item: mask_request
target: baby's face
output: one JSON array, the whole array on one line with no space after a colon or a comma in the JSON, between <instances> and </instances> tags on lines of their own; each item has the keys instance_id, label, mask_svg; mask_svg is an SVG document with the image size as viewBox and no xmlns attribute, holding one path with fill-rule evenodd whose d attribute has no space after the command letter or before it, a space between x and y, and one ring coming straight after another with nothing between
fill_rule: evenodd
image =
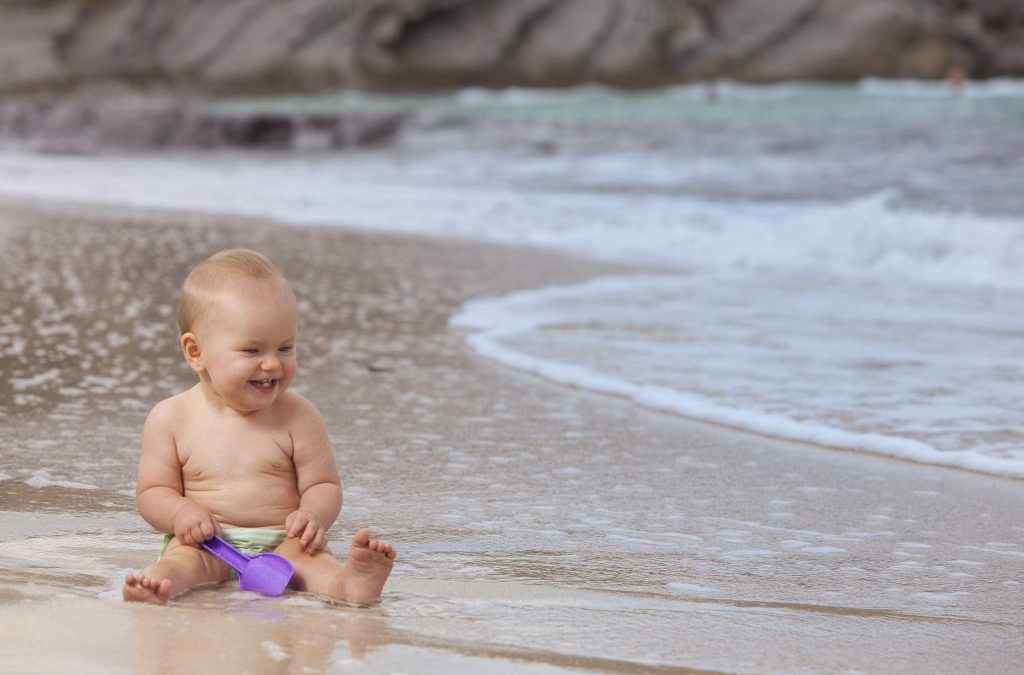
<instances>
[{"instance_id":1,"label":"baby's face","mask_svg":"<svg viewBox=\"0 0 1024 675\"><path fill-rule=\"evenodd\" d=\"M202 363L209 386L221 401L238 412L249 413L269 407L290 385L296 373L296 345L298 318L295 298L287 289L269 290L250 285L222 293L197 327L196 334L200 346Z\"/></svg>"}]
</instances>

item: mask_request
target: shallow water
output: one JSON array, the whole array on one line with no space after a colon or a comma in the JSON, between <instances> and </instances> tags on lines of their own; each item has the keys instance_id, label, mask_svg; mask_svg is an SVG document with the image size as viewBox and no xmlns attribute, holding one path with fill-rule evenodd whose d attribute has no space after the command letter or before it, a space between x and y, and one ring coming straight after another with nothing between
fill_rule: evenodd
<instances>
[{"instance_id":1,"label":"shallow water","mask_svg":"<svg viewBox=\"0 0 1024 675\"><path fill-rule=\"evenodd\" d=\"M90 215L37 217L25 212L2 252L1 285L5 305L23 307L23 350L1 356L4 371L33 383L0 399L4 480L0 481L0 590L11 635L26 626L63 625L73 617L94 617L93 635L69 627L61 644L40 646L38 630L5 648L14 661L59 668L68 652L100 671L113 659L141 658L134 671L153 666L123 633L153 645L174 645L183 630L202 662L223 663L191 641L216 634L227 657L252 659L254 672L301 666L442 672L488 667L545 672L575 668L611 672L693 667L741 672L835 670L852 666L897 671L939 663L968 665L1017 657L999 646L1020 632L1018 562L1024 554L1024 530L1006 522L1017 483L819 450L806 451L713 429L695 429L621 403L550 386L469 360L462 335L449 329L447 317L469 298L505 293L531 279L564 286L616 270L537 253L406 239L373 239L338 232L166 215L114 223ZM346 506L330 540L340 551L353 528L367 524L399 546L401 556L381 607L365 612L294 594L268 601L238 594L229 585L187 596L164 614L119 603L122 574L151 562L161 540L136 515L131 495L139 432L148 405L192 380L179 358L169 315L174 288L193 258L240 241L269 252L293 279L304 306L298 386L323 410L345 483ZM930 658L892 647L894 634L928 651ZM973 645L951 654L949 635ZM966 509L983 489L986 506ZM848 647L833 644L836 633L851 637Z\"/></svg>"},{"instance_id":2,"label":"shallow water","mask_svg":"<svg viewBox=\"0 0 1024 675\"><path fill-rule=\"evenodd\" d=\"M757 88L723 83L716 104L707 104L699 87L633 95L587 88L565 92L464 93L438 97L334 97L223 102L221 108L359 112L414 109L418 115L394 147L342 154L260 155L231 153L83 158L0 154L0 193L275 217L284 221L526 244L693 278L654 284L644 275L614 281L614 298L581 289L581 297L530 307L548 319L517 339L548 365L531 371L587 370L573 382L582 388L611 377L634 389L661 387L668 398L700 400L700 406L657 405L664 409L784 437L1020 477L1024 471L1024 447L1014 405L1023 378L1017 364L1021 330L1014 317L1024 289L1024 195L1008 177L1024 149L1024 85L1018 81L974 82L957 95L944 84L868 82L855 86L787 85ZM588 305L586 335L551 328L582 320L571 304ZM36 380L15 379L26 397ZM505 364L526 361L506 352ZM492 314L511 304L490 303ZM511 308L506 323L520 319Z\"/></svg>"},{"instance_id":3,"label":"shallow water","mask_svg":"<svg viewBox=\"0 0 1024 675\"><path fill-rule=\"evenodd\" d=\"M1021 292L888 285L792 276L760 277L754 290L749 279L715 279L663 275L655 277L610 277L573 287L518 293L505 298L472 301L453 321L475 331L470 341L481 354L563 383L622 396L654 408L776 436L1024 478L1024 432L1018 424L1017 393L1023 389Z\"/></svg>"},{"instance_id":4,"label":"shallow water","mask_svg":"<svg viewBox=\"0 0 1024 675\"><path fill-rule=\"evenodd\" d=\"M841 431L917 439L937 453L975 452L983 458L1013 460L1019 446L1011 395L1019 389L1020 194L988 179L1001 173L1018 137L993 145L988 128L1011 130L1012 95L996 113L966 111L951 144L936 144L932 124L861 116L813 140L794 124L729 119L731 108L693 127L540 127L531 119L413 128L395 149L309 157L239 154L102 157L0 156L0 192L25 197L144 207L134 215L7 208L0 213L0 368L10 386L0 390L0 595L20 663L64 653L19 626L62 625L62 617L100 617L95 635L65 631L90 665L110 666L99 651L131 655L131 630L176 644L168 625L229 642L228 654L254 653L253 671L313 668L450 672L493 669L636 671L691 667L743 672L1006 670L1020 661L1020 561L1024 555L1019 482L774 441L691 424L586 392L596 376L672 388L704 407L826 428L825 445ZM121 576L150 562L160 540L136 515L132 495L139 431L149 406L192 383L177 351L172 315L175 289L194 261L231 244L259 247L284 266L303 302L299 388L323 410L345 482L346 506L330 540L341 551L349 532L364 524L397 543L401 555L383 604L367 613L295 594L262 603L224 586L188 596L162 615L118 601ZM484 337L522 357L543 358L591 377L564 389L472 358L465 341ZM518 332L490 334L448 325L470 299ZM494 248L465 241L353 235L334 225L536 245L537 249ZM317 225L291 228L208 215L157 214L151 207L269 216ZM883 166L861 147L892 148ZM804 128L829 127L827 116L808 115ZM507 293L537 287L513 303Z\"/></svg>"}]
</instances>

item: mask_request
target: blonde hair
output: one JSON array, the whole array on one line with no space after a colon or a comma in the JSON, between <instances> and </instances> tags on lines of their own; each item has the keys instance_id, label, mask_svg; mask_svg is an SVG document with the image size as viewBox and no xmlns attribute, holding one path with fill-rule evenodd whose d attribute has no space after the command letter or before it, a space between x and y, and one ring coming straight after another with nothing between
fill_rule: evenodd
<instances>
[{"instance_id":1,"label":"blonde hair","mask_svg":"<svg viewBox=\"0 0 1024 675\"><path fill-rule=\"evenodd\" d=\"M253 283L268 289L291 289L286 279L280 271L267 257L253 250L237 248L220 251L194 267L183 283L177 311L177 325L182 335L193 330L196 324L208 313L218 293L246 282Z\"/></svg>"}]
</instances>

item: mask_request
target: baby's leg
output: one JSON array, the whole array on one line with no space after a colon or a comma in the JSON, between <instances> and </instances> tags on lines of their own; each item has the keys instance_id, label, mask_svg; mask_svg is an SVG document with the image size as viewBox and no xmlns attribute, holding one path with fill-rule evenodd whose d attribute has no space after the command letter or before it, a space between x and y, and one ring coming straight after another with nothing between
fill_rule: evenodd
<instances>
[{"instance_id":1,"label":"baby's leg","mask_svg":"<svg viewBox=\"0 0 1024 675\"><path fill-rule=\"evenodd\" d=\"M139 601L157 604L164 604L171 598L182 594L198 586L224 581L228 578L230 569L226 564L210 554L193 547L181 545L176 539L170 542L165 553L161 559L143 570L138 574L127 574L123 590L123 598L127 601Z\"/></svg>"},{"instance_id":2,"label":"baby's leg","mask_svg":"<svg viewBox=\"0 0 1024 675\"><path fill-rule=\"evenodd\" d=\"M328 549L311 556L303 551L299 538L289 538L274 551L292 561L295 572L292 584L297 589L357 604L368 604L379 600L384 585L393 566L396 553L388 543L370 539L368 529L360 529L353 538L346 563L342 564Z\"/></svg>"}]
</instances>

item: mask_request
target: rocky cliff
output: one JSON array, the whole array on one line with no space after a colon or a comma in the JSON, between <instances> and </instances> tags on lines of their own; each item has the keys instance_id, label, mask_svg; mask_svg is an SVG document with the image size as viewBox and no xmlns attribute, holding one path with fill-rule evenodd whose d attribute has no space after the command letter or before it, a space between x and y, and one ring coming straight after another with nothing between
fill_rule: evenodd
<instances>
[{"instance_id":1,"label":"rocky cliff","mask_svg":"<svg viewBox=\"0 0 1024 675\"><path fill-rule=\"evenodd\" d=\"M387 89L468 86L560 86L591 82L623 86L644 86L710 78L768 81L787 79L847 79L865 76L941 78L954 64L976 77L1024 74L1024 1L1003 0L1 0L0 5L0 91L53 91L97 80L119 80L154 87L213 93L308 91L341 87Z\"/></svg>"}]
</instances>

